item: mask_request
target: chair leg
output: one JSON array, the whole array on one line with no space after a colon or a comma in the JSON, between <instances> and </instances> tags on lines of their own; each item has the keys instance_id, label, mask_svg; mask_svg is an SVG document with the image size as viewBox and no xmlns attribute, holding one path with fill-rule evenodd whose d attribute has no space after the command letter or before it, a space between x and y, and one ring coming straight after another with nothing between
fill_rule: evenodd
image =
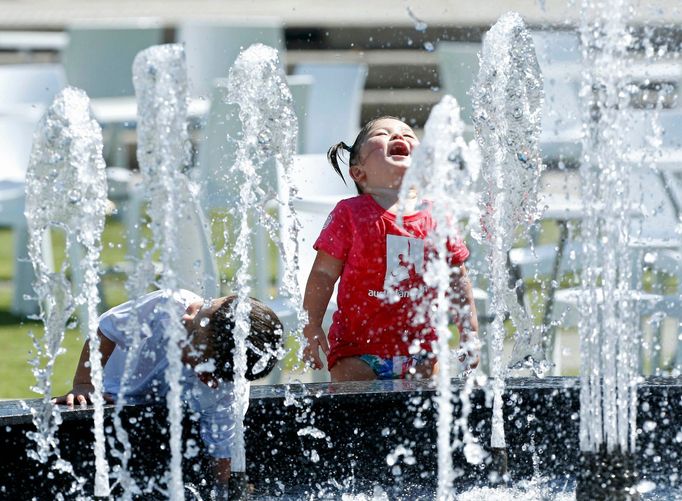
<instances>
[{"instance_id":1,"label":"chair leg","mask_svg":"<svg viewBox=\"0 0 682 501\"><path fill-rule=\"evenodd\" d=\"M23 222L14 226L14 243L15 261L13 277L14 292L11 310L14 314L25 316L37 314L40 310L38 302L34 300L25 299L25 297L34 297L33 283L35 280L35 275L33 267L28 255L28 249L29 237L27 225ZM50 271L54 271L54 263L50 231L47 231L43 239L43 258Z\"/></svg>"}]
</instances>

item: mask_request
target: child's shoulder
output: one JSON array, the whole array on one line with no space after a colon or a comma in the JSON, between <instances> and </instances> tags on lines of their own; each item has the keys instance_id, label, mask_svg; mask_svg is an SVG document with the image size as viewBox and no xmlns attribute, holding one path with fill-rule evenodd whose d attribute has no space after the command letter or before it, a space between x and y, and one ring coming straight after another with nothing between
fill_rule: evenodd
<instances>
[{"instance_id":1,"label":"child's shoulder","mask_svg":"<svg viewBox=\"0 0 682 501\"><path fill-rule=\"evenodd\" d=\"M359 208L363 208L369 205L373 205L373 200L371 196L367 194L361 194L355 196L343 199L338 202L336 206L338 208L354 210Z\"/></svg>"}]
</instances>

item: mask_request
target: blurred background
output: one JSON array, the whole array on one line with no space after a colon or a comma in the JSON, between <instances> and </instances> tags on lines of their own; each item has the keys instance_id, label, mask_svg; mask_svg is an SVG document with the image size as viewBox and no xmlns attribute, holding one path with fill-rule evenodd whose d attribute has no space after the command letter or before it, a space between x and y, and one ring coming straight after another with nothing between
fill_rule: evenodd
<instances>
[{"instance_id":1,"label":"blurred background","mask_svg":"<svg viewBox=\"0 0 682 501\"><path fill-rule=\"evenodd\" d=\"M501 14L513 9L521 14L532 31L544 79L546 97L541 145L547 169L541 185L549 212L533 231L532 241L520 240L509 264L523 285L519 299L529 305L538 323L555 322L547 348L555 359L554 374L577 375L579 360L575 321L555 293L576 285L575 246L579 236L580 210L571 210L579 196L581 47L576 27L581 15L578 1L532 0L469 2L439 1L247 1L169 0L0 1L0 398L30 398L34 380L29 363L32 342L28 331L40 335L41 323L35 320L38 305L31 298L32 269L26 257L27 230L23 210L24 179L35 125L56 92L68 84L83 88L90 97L93 112L103 129L109 186L110 211L103 239L102 309L126 301L125 276L150 234L138 223L145 212L139 197L136 153L136 107L131 76L132 60L139 51L156 43L185 43L190 86L189 123L194 151L188 174L202 185L202 208L210 225L208 240L217 248L231 243L222 241L221 225L235 193L213 183L218 167L232 158L223 138L239 129L222 101L229 69L241 50L258 41L277 48L292 92L300 131L298 150L300 164L329 170L323 155L331 145L341 140L351 144L361 124L379 115L395 115L414 127L419 135L433 105L445 94L453 94L461 105L466 139L473 139L469 91L478 70L478 56L483 35ZM639 4L633 17L629 54L632 110L658 110L665 125L664 145L673 154L669 163L682 167L679 157L682 129L679 94L682 71L680 56L682 8L677 0ZM644 320L646 334L642 351L642 371L648 373L676 370L682 364L676 317L651 315ZM670 179L662 179L650 198L663 219L654 224L672 234L677 231L679 200L676 192L677 174L672 168ZM277 294L279 260L272 245L263 244L254 267L254 295L274 298ZM71 328L64 339L65 353L58 358L53 391L56 395L68 390L84 337L77 328ZM665 261L657 248L641 275L646 289L677 293L677 266L657 269L650 263ZM315 204L300 241L303 251L301 278L306 278L311 261L310 246L333 203ZM484 328L488 316L484 258L474 249L471 267L479 292L479 314ZM50 243L54 269L67 262L63 235L54 232ZM228 256L215 259L227 293L231 272ZM337 199L354 193L340 184L336 188L308 186L310 193L327 190ZM286 370L294 361L286 359L282 364ZM665 257L676 263L676 253Z\"/></svg>"}]
</instances>

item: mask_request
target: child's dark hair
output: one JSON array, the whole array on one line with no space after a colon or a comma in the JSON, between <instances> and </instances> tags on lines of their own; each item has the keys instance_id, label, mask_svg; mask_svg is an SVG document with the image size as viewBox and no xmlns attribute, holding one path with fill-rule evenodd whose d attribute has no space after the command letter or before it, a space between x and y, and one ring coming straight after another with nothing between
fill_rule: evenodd
<instances>
[{"instance_id":1,"label":"child's dark hair","mask_svg":"<svg viewBox=\"0 0 682 501\"><path fill-rule=\"evenodd\" d=\"M281 345L283 329L282 323L275 313L267 306L253 298L249 298L251 306L250 319L251 328L246 340L247 348L247 362L246 379L252 381L268 375L272 371L278 360L276 355ZM235 348L233 333L235 328L233 306L237 296L229 296L213 314L207 327L210 333L210 351L215 364L214 376L224 381L234 381L234 368L233 355ZM267 360L263 367L262 360Z\"/></svg>"},{"instance_id":2,"label":"child's dark hair","mask_svg":"<svg viewBox=\"0 0 682 501\"><path fill-rule=\"evenodd\" d=\"M340 167L339 162L339 150L344 150L348 152L348 167L358 164L360 150L366 139L373 127L379 120L390 119L401 121L403 120L393 116L385 115L373 119L366 123L358 134L352 146L348 146L345 142L341 141L329 149L327 155L329 161L336 172L343 180L347 184ZM354 183L359 194L363 193L360 185L356 182Z\"/></svg>"}]
</instances>

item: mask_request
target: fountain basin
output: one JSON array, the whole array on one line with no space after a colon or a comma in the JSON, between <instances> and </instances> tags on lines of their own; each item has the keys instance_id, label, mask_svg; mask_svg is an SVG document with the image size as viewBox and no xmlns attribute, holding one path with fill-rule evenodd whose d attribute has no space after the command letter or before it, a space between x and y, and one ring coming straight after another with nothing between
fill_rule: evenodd
<instances>
[{"instance_id":1,"label":"fountain basin","mask_svg":"<svg viewBox=\"0 0 682 501\"><path fill-rule=\"evenodd\" d=\"M391 497L413 498L423 493L434 496L437 479L436 391L432 381L379 381L329 384L323 383L252 387L246 423L247 473L255 495L287 495L305 497L306 493L372 492L373 485L381 484ZM577 378L555 377L542 379L510 378L503 398L510 484L540 476L546 481L572 488L581 472L581 456L578 443L579 383ZM679 469L682 464L682 413L675 411L682 406L682 381L675 378L648 378L639 387L637 452L634 461L639 481L655 482L653 492L680 488ZM27 457L26 450L35 446L25 434L33 429L29 406L38 404L38 400L0 402L0 436L5 449L0 467L0 498L42 498L67 491L72 482L68 476L51 471ZM141 488L160 485L170 459L165 402L125 407L122 419L128 429L133 450L131 470ZM92 408L62 409L63 422L58 433L62 457L73 463L76 473L86 478L85 492L91 494L94 475ZM208 469L205 465L195 421L187 414L184 421L184 438L196 444L194 456L186 454L183 463L184 481L200 487ZM456 492L490 484L491 464L470 465L459 451L452 456L457 476L455 486ZM489 450L491 411L484 389L478 388L471 394L472 410L468 422L480 444ZM111 416L114 406L106 406L106 435L112 435ZM452 379L453 390L457 396L463 381ZM145 497L166 498L156 490ZM454 411L459 414L460 406L456 398Z\"/></svg>"}]
</instances>

